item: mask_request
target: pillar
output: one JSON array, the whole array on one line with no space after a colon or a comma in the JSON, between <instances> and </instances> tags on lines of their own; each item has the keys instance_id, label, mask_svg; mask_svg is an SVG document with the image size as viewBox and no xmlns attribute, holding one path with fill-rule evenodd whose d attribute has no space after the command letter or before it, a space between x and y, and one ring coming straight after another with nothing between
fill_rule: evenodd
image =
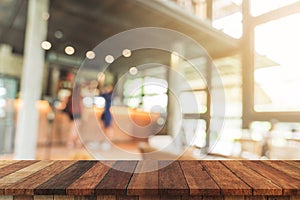
<instances>
[{"instance_id":1,"label":"pillar","mask_svg":"<svg viewBox=\"0 0 300 200\"><path fill-rule=\"evenodd\" d=\"M28 6L27 23L25 36L24 55L21 89L21 98L22 104L19 111L18 116L16 132L15 146L14 159L35 159L35 154L37 138L37 133L39 121L38 111L36 105L41 96L44 61L44 51L40 46L42 41L46 39L47 31L47 20L43 19L46 13L48 13L49 4L49 0L28 0Z\"/></svg>"}]
</instances>

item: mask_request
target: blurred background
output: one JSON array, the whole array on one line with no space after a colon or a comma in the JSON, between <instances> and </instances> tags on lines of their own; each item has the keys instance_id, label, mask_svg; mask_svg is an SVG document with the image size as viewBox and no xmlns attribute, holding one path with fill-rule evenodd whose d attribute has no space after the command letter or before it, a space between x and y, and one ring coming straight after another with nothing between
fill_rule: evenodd
<instances>
[{"instance_id":1,"label":"blurred background","mask_svg":"<svg viewBox=\"0 0 300 200\"><path fill-rule=\"evenodd\" d=\"M300 159L300 62L299 58L300 34L299 24L300 18L300 0L294 0L100 0L1 0L0 5L0 159L95 159L94 152L99 151L98 159L187 159L202 159L207 154L206 159ZM97 80L81 80L78 92L82 98L77 103L77 117L70 117L68 107L79 68L84 59L91 60L98 56L93 50L95 46L111 36L126 30L148 26L166 28L180 32L194 39L206 49L211 58L203 57L195 57L193 61L206 72L200 77L192 66L179 62L180 70L191 88L181 90L179 98L188 103L188 99L196 98L199 110L182 107L181 113L182 127L176 130L180 135L180 141L171 148L163 152L156 152L157 149L173 140L175 114L172 110L172 96L168 90L170 86L169 71L160 65L152 65L144 68L125 59L132 57L146 64L150 57L163 65L172 67L174 54L149 50L132 52L128 48L122 52L123 57L116 60L106 55L105 60L110 66L105 72L99 75ZM141 139L127 133L119 127L115 120L125 113L129 113L132 120L140 126L152 125L161 127L157 134ZM102 127L101 118L110 100L103 96L109 85L113 87L118 83L111 107L112 120L108 130L103 133L112 143L105 143L98 137L100 129L89 122L96 117ZM210 95L224 89L226 102L225 116L214 111ZM212 121L222 120L224 116L224 123L221 130L216 129ZM84 138L85 144L81 144L78 131L89 134ZM178 154L176 150L189 146L186 152ZM222 78L222 84L215 80L218 75ZM217 70L218 74L212 68L211 59ZM128 77L123 77L124 73L130 73ZM132 152L129 156L123 152Z\"/></svg>"}]
</instances>

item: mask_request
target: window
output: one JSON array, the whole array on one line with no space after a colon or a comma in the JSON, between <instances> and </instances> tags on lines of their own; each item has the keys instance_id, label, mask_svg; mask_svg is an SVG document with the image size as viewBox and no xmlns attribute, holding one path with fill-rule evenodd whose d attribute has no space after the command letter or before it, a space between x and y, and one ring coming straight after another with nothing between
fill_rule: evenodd
<instances>
[{"instance_id":1,"label":"window","mask_svg":"<svg viewBox=\"0 0 300 200\"><path fill-rule=\"evenodd\" d=\"M255 59L255 66L254 79L255 77L254 109L259 112L278 111L300 111L300 94L299 90L300 86L300 62L299 55L300 37L299 39L300 32L298 25L300 18L300 14L293 15L276 20L260 25L255 28L255 50L256 54Z\"/></svg>"}]
</instances>

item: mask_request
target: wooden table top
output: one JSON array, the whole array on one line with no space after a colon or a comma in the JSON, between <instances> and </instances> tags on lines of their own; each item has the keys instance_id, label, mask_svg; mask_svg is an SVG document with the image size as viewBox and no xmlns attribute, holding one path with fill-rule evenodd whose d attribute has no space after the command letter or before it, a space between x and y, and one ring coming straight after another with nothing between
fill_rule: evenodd
<instances>
[{"instance_id":1,"label":"wooden table top","mask_svg":"<svg viewBox=\"0 0 300 200\"><path fill-rule=\"evenodd\" d=\"M106 161L106 165L99 161L6 161L0 160L0 195L101 195L106 194L139 196L140 195L184 195L188 196L199 195L205 196L236 195L280 195L300 195L300 161L175 161L166 167L152 172L144 173L134 173L146 167L156 167L163 166L167 161L156 161L152 160L136 161ZM113 164L113 168L108 166ZM125 170L119 171L115 169Z\"/></svg>"}]
</instances>

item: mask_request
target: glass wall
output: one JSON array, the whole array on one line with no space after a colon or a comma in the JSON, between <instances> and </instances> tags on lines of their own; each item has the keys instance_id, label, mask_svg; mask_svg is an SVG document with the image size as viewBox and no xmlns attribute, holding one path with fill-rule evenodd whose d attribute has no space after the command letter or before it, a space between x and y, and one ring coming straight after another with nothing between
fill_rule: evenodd
<instances>
[{"instance_id":1,"label":"glass wall","mask_svg":"<svg viewBox=\"0 0 300 200\"><path fill-rule=\"evenodd\" d=\"M299 77L300 73L300 63L299 54L300 38L299 40L300 31L297 25L300 20L300 14L296 14L279 19L271 21L260 25L255 28L255 70L254 74L255 82L255 110L259 112L264 111L300 111L300 92L299 94L300 81Z\"/></svg>"}]
</instances>

